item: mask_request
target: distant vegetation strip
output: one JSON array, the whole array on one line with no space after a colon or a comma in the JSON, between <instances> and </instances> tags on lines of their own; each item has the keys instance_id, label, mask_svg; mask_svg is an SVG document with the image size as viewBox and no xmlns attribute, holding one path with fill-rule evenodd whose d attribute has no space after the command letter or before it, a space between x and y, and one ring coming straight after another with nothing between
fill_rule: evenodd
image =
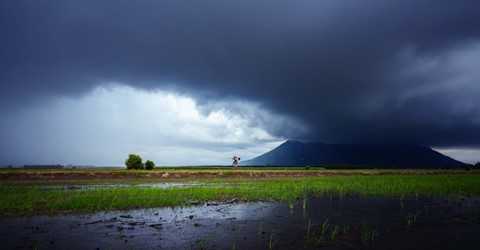
<instances>
[{"instance_id":1,"label":"distant vegetation strip","mask_svg":"<svg viewBox=\"0 0 480 250\"><path fill-rule=\"evenodd\" d=\"M443 169L437 170L411 169L358 169L328 170L321 167L280 167L241 167L240 170L232 170L231 167L227 168L223 167L163 167L148 171L144 170L126 170L84 169L80 170L64 169L38 169L34 170L30 169L0 169L0 183L5 182L32 181L45 181L56 180L60 181L95 180L112 180L135 179L147 179L156 180L161 179L166 181L173 180L204 178L271 178L294 177L312 177L354 175L381 175L392 174L396 175L415 174L480 174L480 170L474 169L469 171L461 170L447 170Z\"/></svg>"},{"instance_id":2,"label":"distant vegetation strip","mask_svg":"<svg viewBox=\"0 0 480 250\"><path fill-rule=\"evenodd\" d=\"M248 178L220 179L199 179L195 181L206 185L179 187L173 187L164 189L135 185L104 189L78 189L66 187L62 188L46 188L41 186L0 184L0 213L1 217L10 216L40 214L50 214L72 212L91 212L105 210L117 210L152 207L186 206L200 202L230 200L235 199L239 201L290 201L304 197L321 196L335 197L356 196L412 196L451 195L460 196L480 194L480 177L476 174L438 174L434 175L365 175L322 177L262 179ZM116 182L111 185L120 183Z\"/></svg>"}]
</instances>

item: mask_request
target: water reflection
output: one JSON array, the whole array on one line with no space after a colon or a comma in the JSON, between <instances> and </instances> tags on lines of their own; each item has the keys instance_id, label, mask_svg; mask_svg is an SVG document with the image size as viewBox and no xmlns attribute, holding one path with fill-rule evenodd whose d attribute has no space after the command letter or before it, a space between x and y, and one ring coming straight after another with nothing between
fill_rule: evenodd
<instances>
[{"instance_id":1,"label":"water reflection","mask_svg":"<svg viewBox=\"0 0 480 250\"><path fill-rule=\"evenodd\" d=\"M0 238L3 249L26 249L37 248L60 249L124 248L205 249L267 249L274 239L274 249L357 249L361 248L380 249L480 249L480 240L477 236L480 231L480 195L469 197L388 197L366 198L351 197L335 198L309 198L304 208L301 199L291 210L288 204L275 202L237 203L236 201L204 204L197 206L166 208L154 208L123 211L102 212L85 215L37 216L16 218L5 218L0 221Z\"/></svg>"}]
</instances>

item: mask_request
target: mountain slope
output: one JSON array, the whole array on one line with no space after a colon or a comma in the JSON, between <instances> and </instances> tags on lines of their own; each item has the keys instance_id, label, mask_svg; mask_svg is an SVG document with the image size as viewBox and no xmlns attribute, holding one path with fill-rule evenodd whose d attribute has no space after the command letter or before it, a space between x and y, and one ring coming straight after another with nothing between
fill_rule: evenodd
<instances>
[{"instance_id":1,"label":"mountain slope","mask_svg":"<svg viewBox=\"0 0 480 250\"><path fill-rule=\"evenodd\" d=\"M314 143L304 143L297 141L287 141L276 148L264 154L250 160L244 161L241 165L267 166L266 165L290 166L307 165L351 165L373 167L398 168L453 168L462 167L463 163L455 160L424 146L408 145L361 145Z\"/></svg>"}]
</instances>

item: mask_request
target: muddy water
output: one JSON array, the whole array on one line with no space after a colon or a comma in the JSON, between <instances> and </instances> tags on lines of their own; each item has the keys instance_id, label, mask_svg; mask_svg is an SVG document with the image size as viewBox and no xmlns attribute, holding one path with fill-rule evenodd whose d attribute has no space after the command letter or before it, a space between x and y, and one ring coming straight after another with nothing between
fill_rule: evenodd
<instances>
[{"instance_id":1,"label":"muddy water","mask_svg":"<svg viewBox=\"0 0 480 250\"><path fill-rule=\"evenodd\" d=\"M268 249L270 245L275 249L424 249L480 249L480 196L472 197L421 197L357 198L353 197L335 198L309 198L303 210L303 200L298 200L291 210L288 203L214 203L182 208L159 208L124 211L104 212L88 215L39 216L16 218L4 218L0 220L0 237L2 249L182 249ZM325 230L322 237L322 226Z\"/></svg>"}]
</instances>

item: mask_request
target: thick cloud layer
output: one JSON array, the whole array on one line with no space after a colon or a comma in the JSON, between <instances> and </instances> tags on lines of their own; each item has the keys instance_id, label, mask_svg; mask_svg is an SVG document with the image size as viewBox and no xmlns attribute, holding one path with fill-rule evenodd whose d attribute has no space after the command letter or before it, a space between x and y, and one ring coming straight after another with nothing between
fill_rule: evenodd
<instances>
[{"instance_id":1,"label":"thick cloud layer","mask_svg":"<svg viewBox=\"0 0 480 250\"><path fill-rule=\"evenodd\" d=\"M356 143L412 143L438 147L480 147L480 74L477 69L480 64L480 3L476 1L424 1L420 0L378 1L149 1L67 1L0 1L0 75L1 111L12 111L21 106L35 105L52 97L65 96L78 98L101 85L117 82L148 90L164 90L185 94L197 100L200 109L206 114L221 106L244 117L252 117L251 122L275 136L284 138ZM253 117L248 109L228 104L230 100L259 103L262 108L282 117L293 117L310 130L285 128L284 124Z\"/></svg>"},{"instance_id":2,"label":"thick cloud layer","mask_svg":"<svg viewBox=\"0 0 480 250\"><path fill-rule=\"evenodd\" d=\"M281 143L281 139L273 137L257 126L253 126L250 119L231 113L224 109L218 109L205 116L197 109L194 99L159 91L147 92L120 85L112 85L105 87L99 87L90 93L80 98L55 98L41 105L3 114L4 122L0 124L0 145L3 164L21 165L26 164L78 164L116 166L123 165L123 160L131 153L138 154L145 159L149 159L160 165L199 165L216 164L229 165L230 157L237 153L244 158L252 158L267 151ZM273 116L253 103L237 103L236 106L250 110L253 116L271 120L288 128L290 122Z\"/></svg>"}]
</instances>

